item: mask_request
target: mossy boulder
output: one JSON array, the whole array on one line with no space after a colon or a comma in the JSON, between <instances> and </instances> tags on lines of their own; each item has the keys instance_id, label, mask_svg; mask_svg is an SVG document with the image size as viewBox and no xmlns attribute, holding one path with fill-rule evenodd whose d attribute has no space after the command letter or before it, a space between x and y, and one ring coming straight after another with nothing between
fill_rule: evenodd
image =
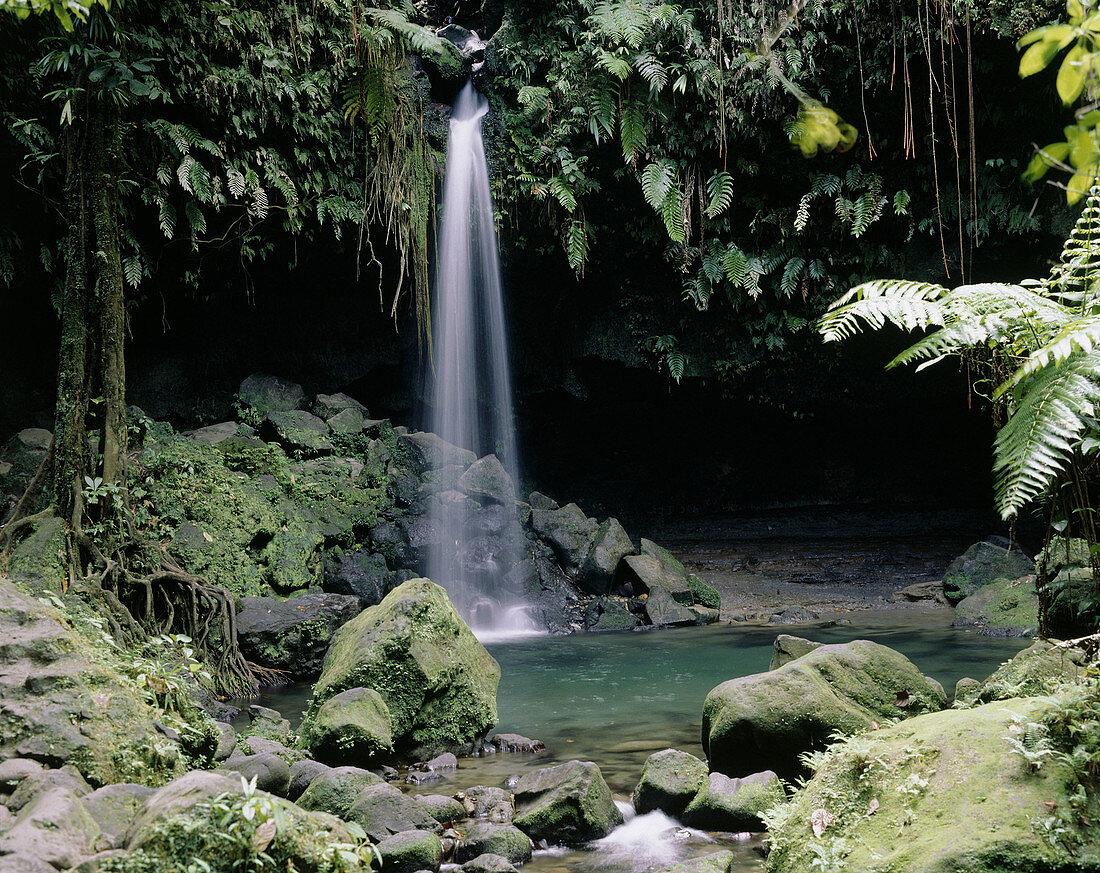
<instances>
[{"instance_id":1,"label":"mossy boulder","mask_svg":"<svg viewBox=\"0 0 1100 873\"><path fill-rule=\"evenodd\" d=\"M26 580L34 589L60 593L64 587L63 582L68 576L64 557L66 553L65 524L60 518L49 516L26 526L16 533L12 550L7 562L6 571L11 577Z\"/></svg>"},{"instance_id":2,"label":"mossy boulder","mask_svg":"<svg viewBox=\"0 0 1100 873\"><path fill-rule=\"evenodd\" d=\"M514 826L501 823L481 821L470 824L465 830L464 838L455 850L455 863L462 863L484 854L494 854L505 858L512 864L519 865L530 861L532 856L532 847L530 838L523 832Z\"/></svg>"},{"instance_id":3,"label":"mossy boulder","mask_svg":"<svg viewBox=\"0 0 1100 873\"><path fill-rule=\"evenodd\" d=\"M1055 640L1039 640L1001 665L995 672L968 693L968 699L986 702L1017 697L1045 695L1063 684L1077 681L1085 672L1087 661L1085 654L1081 649L1066 646Z\"/></svg>"},{"instance_id":4,"label":"mossy boulder","mask_svg":"<svg viewBox=\"0 0 1100 873\"><path fill-rule=\"evenodd\" d=\"M1039 607L1034 574L1014 580L999 578L979 588L956 605L954 625L958 627L974 627L979 633L992 636L1031 636L1037 632Z\"/></svg>"},{"instance_id":5,"label":"mossy boulder","mask_svg":"<svg viewBox=\"0 0 1100 873\"><path fill-rule=\"evenodd\" d=\"M388 873L417 873L417 871L438 871L442 862L443 848L441 838L434 833L416 830L397 833L378 842L377 848L382 860L382 869Z\"/></svg>"},{"instance_id":6,"label":"mossy boulder","mask_svg":"<svg viewBox=\"0 0 1100 873\"><path fill-rule=\"evenodd\" d=\"M571 761L559 765L525 772L514 787L516 814L513 824L533 839L555 844L579 844L604 837L624 821L597 764L589 762Z\"/></svg>"},{"instance_id":7,"label":"mossy boulder","mask_svg":"<svg viewBox=\"0 0 1100 873\"><path fill-rule=\"evenodd\" d=\"M359 825L372 840L379 841L393 834L414 830L440 831L441 827L428 810L414 798L404 794L398 789L386 783L366 787L361 791L349 810L346 819Z\"/></svg>"},{"instance_id":8,"label":"mossy boulder","mask_svg":"<svg viewBox=\"0 0 1100 873\"><path fill-rule=\"evenodd\" d=\"M335 695L318 708L303 725L301 742L318 759L331 764L343 763L364 764L391 754L393 746L391 719L386 702L378 692L371 688L353 688Z\"/></svg>"},{"instance_id":9,"label":"mossy boulder","mask_svg":"<svg viewBox=\"0 0 1100 873\"><path fill-rule=\"evenodd\" d=\"M291 381L264 374L252 374L242 381L238 390L239 403L251 419L249 423L254 425L264 418L268 413L294 410L300 408L305 394L301 386Z\"/></svg>"},{"instance_id":10,"label":"mossy boulder","mask_svg":"<svg viewBox=\"0 0 1100 873\"><path fill-rule=\"evenodd\" d=\"M183 716L162 714L152 708L132 681L125 679L114 666L114 653L94 637L85 635L74 628L74 614L49 606L19 589L12 581L0 580L0 758L29 758L52 767L71 764L94 786L125 781L158 785L183 771L184 748L157 728L156 721L186 731L193 754L213 753L215 741L213 723L189 706Z\"/></svg>"},{"instance_id":11,"label":"mossy boulder","mask_svg":"<svg viewBox=\"0 0 1100 873\"><path fill-rule=\"evenodd\" d=\"M238 640L243 654L254 663L279 670L296 679L312 678L319 675L328 646L337 629L359 613L360 603L357 597L330 593L309 592L285 600L272 597L245 597L238 602L237 613Z\"/></svg>"},{"instance_id":12,"label":"mossy boulder","mask_svg":"<svg viewBox=\"0 0 1100 873\"><path fill-rule=\"evenodd\" d=\"M1090 567L1067 566L1061 567L1049 583L1050 599L1048 618L1054 632L1067 636L1084 635L1095 631L1100 617L1100 598L1097 591L1100 586Z\"/></svg>"},{"instance_id":13,"label":"mossy boulder","mask_svg":"<svg viewBox=\"0 0 1100 873\"><path fill-rule=\"evenodd\" d=\"M270 752L254 754L230 757L219 768L219 772L228 773L238 773L246 781L255 780L256 787L260 790L284 797L288 792L290 781L290 766L284 759Z\"/></svg>"},{"instance_id":14,"label":"mossy boulder","mask_svg":"<svg viewBox=\"0 0 1100 873\"><path fill-rule=\"evenodd\" d=\"M684 811L682 817L684 824L700 829L733 832L762 830L764 813L784 800L785 793L777 774L769 770L737 779L728 777L720 773L711 773L699 791Z\"/></svg>"},{"instance_id":15,"label":"mossy boulder","mask_svg":"<svg viewBox=\"0 0 1100 873\"><path fill-rule=\"evenodd\" d=\"M474 637L452 606L444 590L427 579L411 579L390 592L379 605L369 608L341 628L334 637L306 717L304 730L324 703L341 692L353 688L372 688L380 694L389 710L395 751L431 756L438 752L470 744L484 736L497 721L496 694L500 676L499 665Z\"/></svg>"},{"instance_id":16,"label":"mossy boulder","mask_svg":"<svg viewBox=\"0 0 1100 873\"><path fill-rule=\"evenodd\" d=\"M1024 733L1019 724L1040 721L1051 703L1035 699L1012 699L974 708L925 714L831 747L819 760L815 775L771 821L772 848L767 863L767 873L801 873L812 868L816 859L828 858L834 870L894 870L915 873L1078 871L1100 869L1100 836L1094 823L1090 833L1078 834L1066 786L1076 782L1066 762L1050 757L1035 770L1016 749L1013 741Z\"/></svg>"},{"instance_id":17,"label":"mossy boulder","mask_svg":"<svg viewBox=\"0 0 1100 873\"><path fill-rule=\"evenodd\" d=\"M769 670L775 670L820 647L823 644L803 638L787 634L779 634L773 642L773 653L769 665Z\"/></svg>"},{"instance_id":18,"label":"mossy boulder","mask_svg":"<svg viewBox=\"0 0 1100 873\"><path fill-rule=\"evenodd\" d=\"M896 651L863 639L843 644L822 646L775 670L730 680L716 687L707 696L703 710L702 743L712 770L740 777L767 767L787 779L802 773L799 757L806 752L825 747L834 732L852 733L868 729L875 723L940 709L947 704L942 689L927 680L913 663Z\"/></svg>"},{"instance_id":19,"label":"mossy boulder","mask_svg":"<svg viewBox=\"0 0 1100 873\"><path fill-rule=\"evenodd\" d=\"M341 766L326 771L316 776L297 800L298 805L305 809L325 812L345 819L349 817L351 809L364 789L384 783L380 777L369 771L353 766Z\"/></svg>"},{"instance_id":20,"label":"mossy boulder","mask_svg":"<svg viewBox=\"0 0 1100 873\"><path fill-rule=\"evenodd\" d=\"M674 749L666 749L650 756L645 763L640 780L633 793L633 804L638 814L659 810L678 818L707 782L708 768L706 763L685 752Z\"/></svg>"},{"instance_id":21,"label":"mossy boulder","mask_svg":"<svg viewBox=\"0 0 1100 873\"><path fill-rule=\"evenodd\" d=\"M689 859L677 864L669 869L668 873L730 873L734 860L734 854L729 849Z\"/></svg>"},{"instance_id":22,"label":"mossy boulder","mask_svg":"<svg viewBox=\"0 0 1100 873\"><path fill-rule=\"evenodd\" d=\"M16 853L24 853L59 869L68 869L77 865L92 855L101 832L99 825L86 809L79 794L69 788L58 786L35 794L17 813L14 820L0 837L0 856Z\"/></svg>"},{"instance_id":23,"label":"mossy boulder","mask_svg":"<svg viewBox=\"0 0 1100 873\"><path fill-rule=\"evenodd\" d=\"M962 555L950 563L943 576L943 588L945 597L953 604L975 593L979 588L998 580L1013 581L1034 572L1033 561L1017 550L1009 550L997 544L985 541L974 544Z\"/></svg>"}]
</instances>

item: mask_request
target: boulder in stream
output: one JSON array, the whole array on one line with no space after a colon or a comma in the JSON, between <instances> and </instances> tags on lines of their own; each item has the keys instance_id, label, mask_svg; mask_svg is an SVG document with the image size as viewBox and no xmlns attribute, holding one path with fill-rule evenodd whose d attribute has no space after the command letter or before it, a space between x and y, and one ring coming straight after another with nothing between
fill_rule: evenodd
<instances>
[{"instance_id":1,"label":"boulder in stream","mask_svg":"<svg viewBox=\"0 0 1100 873\"><path fill-rule=\"evenodd\" d=\"M369 771L353 766L342 766L329 769L319 774L311 781L298 800L298 805L305 809L325 812L344 819L348 818L352 807L364 789L384 783L380 777Z\"/></svg>"},{"instance_id":2,"label":"boulder in stream","mask_svg":"<svg viewBox=\"0 0 1100 873\"><path fill-rule=\"evenodd\" d=\"M378 843L377 848L382 860L382 869L388 873L417 873L417 871L438 871L442 862L443 854L443 846L439 836L429 831L412 830L398 833L383 839Z\"/></svg>"},{"instance_id":3,"label":"boulder in stream","mask_svg":"<svg viewBox=\"0 0 1100 873\"><path fill-rule=\"evenodd\" d=\"M552 844L578 844L605 837L624 820L597 765L590 762L570 761L559 765L525 772L519 779L514 790L516 810L514 825L535 840L544 840Z\"/></svg>"},{"instance_id":4,"label":"boulder in stream","mask_svg":"<svg viewBox=\"0 0 1100 873\"><path fill-rule=\"evenodd\" d=\"M414 830L440 831L441 827L426 808L415 799L386 783L381 783L363 789L348 811L347 820L359 824L375 843L393 834Z\"/></svg>"},{"instance_id":5,"label":"boulder in stream","mask_svg":"<svg viewBox=\"0 0 1100 873\"><path fill-rule=\"evenodd\" d=\"M1003 637L1032 636L1038 631L1039 603L1035 588L1035 575L1028 575L1015 580L1000 578L980 587L957 604L954 623L955 627L973 627L983 635Z\"/></svg>"},{"instance_id":6,"label":"boulder in stream","mask_svg":"<svg viewBox=\"0 0 1100 873\"><path fill-rule=\"evenodd\" d=\"M455 863L462 863L484 854L494 854L506 858L510 863L521 865L532 859L532 847L530 838L515 826L487 821L480 821L469 825L465 830L464 838L457 848L455 854Z\"/></svg>"},{"instance_id":7,"label":"boulder in stream","mask_svg":"<svg viewBox=\"0 0 1100 873\"><path fill-rule=\"evenodd\" d=\"M384 700L378 692L370 688L353 688L335 695L320 706L303 727L301 741L317 759L333 765L343 763L366 764L391 753L393 745L390 713Z\"/></svg>"},{"instance_id":8,"label":"boulder in stream","mask_svg":"<svg viewBox=\"0 0 1100 873\"><path fill-rule=\"evenodd\" d=\"M769 666L769 670L775 670L820 647L823 644L803 638L787 634L779 634L773 642L773 653Z\"/></svg>"},{"instance_id":9,"label":"boulder in stream","mask_svg":"<svg viewBox=\"0 0 1100 873\"><path fill-rule=\"evenodd\" d=\"M803 772L799 759L804 752L824 748L834 732L855 733L872 727L874 723L941 709L947 703L942 689L927 680L913 663L896 651L863 639L843 644L822 646L775 670L729 680L708 693L703 710L702 744L712 770L741 777L766 767L789 779Z\"/></svg>"},{"instance_id":10,"label":"boulder in stream","mask_svg":"<svg viewBox=\"0 0 1100 873\"><path fill-rule=\"evenodd\" d=\"M720 773L711 773L697 794L684 810L682 818L685 825L705 830L733 832L758 831L764 828L762 817L765 812L785 800L785 793L777 775L771 771L764 771L738 779L728 777Z\"/></svg>"},{"instance_id":11,"label":"boulder in stream","mask_svg":"<svg viewBox=\"0 0 1100 873\"><path fill-rule=\"evenodd\" d=\"M373 688L384 700L389 711L395 751L425 759L444 751L468 746L483 737L497 721L496 694L501 668L472 634L452 606L444 590L427 579L413 579L392 590L379 605L371 607L343 626L334 638L303 723L303 733L309 733L322 705L336 695L351 688Z\"/></svg>"},{"instance_id":12,"label":"boulder in stream","mask_svg":"<svg viewBox=\"0 0 1100 873\"><path fill-rule=\"evenodd\" d=\"M953 560L944 573L943 582L944 597L953 604L971 595L980 588L999 579L1012 581L1034 572L1034 562L1018 550L1009 550L993 542L983 541L974 544L962 555Z\"/></svg>"},{"instance_id":13,"label":"boulder in stream","mask_svg":"<svg viewBox=\"0 0 1100 873\"><path fill-rule=\"evenodd\" d=\"M653 754L646 760L640 780L633 793L633 804L637 812L641 814L659 810L673 817L680 817L689 804L706 784L708 775L708 768L706 763L685 752L670 748Z\"/></svg>"}]
</instances>

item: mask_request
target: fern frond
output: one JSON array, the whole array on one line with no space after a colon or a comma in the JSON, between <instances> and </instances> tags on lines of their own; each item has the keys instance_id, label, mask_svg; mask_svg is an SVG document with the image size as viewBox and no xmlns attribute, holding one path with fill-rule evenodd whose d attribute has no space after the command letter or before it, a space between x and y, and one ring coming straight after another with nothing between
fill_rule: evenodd
<instances>
[{"instance_id":1,"label":"fern frond","mask_svg":"<svg viewBox=\"0 0 1100 873\"><path fill-rule=\"evenodd\" d=\"M635 59L635 66L641 76L649 85L652 92L659 92L668 84L668 73L663 63L649 52L642 52Z\"/></svg>"},{"instance_id":2,"label":"fern frond","mask_svg":"<svg viewBox=\"0 0 1100 873\"><path fill-rule=\"evenodd\" d=\"M1100 399L1100 386L1096 381L1100 366L1100 352L1090 352L1065 361L1061 366L1040 370L1035 377L1018 385L1016 407L1007 422L998 433L994 443L995 463L995 492L999 511L1004 519L1011 519L1025 505L1046 491L1062 472L1077 442L1090 426Z\"/></svg>"},{"instance_id":3,"label":"fern frond","mask_svg":"<svg viewBox=\"0 0 1100 873\"><path fill-rule=\"evenodd\" d=\"M1048 341L1032 352L1027 359L998 391L998 396L1048 366L1059 366L1075 355L1090 353L1100 345L1100 315L1092 314L1070 320Z\"/></svg>"},{"instance_id":4,"label":"fern frond","mask_svg":"<svg viewBox=\"0 0 1100 873\"><path fill-rule=\"evenodd\" d=\"M733 202L734 188L734 181L732 175L724 171L718 171L711 175L706 184L706 190L708 201L704 214L709 218L715 218L727 210Z\"/></svg>"},{"instance_id":5,"label":"fern frond","mask_svg":"<svg viewBox=\"0 0 1100 873\"><path fill-rule=\"evenodd\" d=\"M647 136L644 109L640 102L631 100L624 105L620 122L620 134L624 159L630 165L635 165L639 154L645 149L647 144Z\"/></svg>"},{"instance_id":6,"label":"fern frond","mask_svg":"<svg viewBox=\"0 0 1100 873\"><path fill-rule=\"evenodd\" d=\"M944 324L943 309L937 300L949 292L943 286L927 283L898 280L876 280L853 288L833 304L819 322L818 328L825 341L838 341L849 338L860 331L860 320L864 321L871 329L878 329L888 322L908 330Z\"/></svg>"},{"instance_id":7,"label":"fern frond","mask_svg":"<svg viewBox=\"0 0 1100 873\"><path fill-rule=\"evenodd\" d=\"M569 264L578 277L583 275L583 270L586 263L589 249L589 234L587 224L583 218L579 218L569 223L566 232L566 248Z\"/></svg>"},{"instance_id":8,"label":"fern frond","mask_svg":"<svg viewBox=\"0 0 1100 873\"><path fill-rule=\"evenodd\" d=\"M660 211L663 204L676 184L676 164L668 158L661 158L646 166L642 172L641 179L643 194L647 202L653 209Z\"/></svg>"},{"instance_id":9,"label":"fern frond","mask_svg":"<svg viewBox=\"0 0 1100 873\"><path fill-rule=\"evenodd\" d=\"M612 52L599 48L597 52L597 65L619 81L624 81L630 76L633 69L630 58L619 52Z\"/></svg>"}]
</instances>

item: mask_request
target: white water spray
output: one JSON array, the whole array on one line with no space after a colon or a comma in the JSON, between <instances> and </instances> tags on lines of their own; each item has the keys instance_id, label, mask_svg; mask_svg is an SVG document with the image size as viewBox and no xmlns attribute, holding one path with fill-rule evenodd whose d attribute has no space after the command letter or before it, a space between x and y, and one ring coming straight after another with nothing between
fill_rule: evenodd
<instances>
[{"instance_id":1,"label":"white water spray","mask_svg":"<svg viewBox=\"0 0 1100 873\"><path fill-rule=\"evenodd\" d=\"M453 444L481 454L495 453L515 483L518 471L501 277L487 164L481 134L481 123L489 104L469 81L456 98L451 116L433 305L433 368L430 388L431 407L427 428ZM510 571L523 556L523 539L513 505L504 506L503 519L494 522L489 513L472 511L467 501L446 499L446 494L432 501L432 516L440 543L431 550L428 575L446 588L455 606L476 635L484 639L536 631Z\"/></svg>"}]
</instances>

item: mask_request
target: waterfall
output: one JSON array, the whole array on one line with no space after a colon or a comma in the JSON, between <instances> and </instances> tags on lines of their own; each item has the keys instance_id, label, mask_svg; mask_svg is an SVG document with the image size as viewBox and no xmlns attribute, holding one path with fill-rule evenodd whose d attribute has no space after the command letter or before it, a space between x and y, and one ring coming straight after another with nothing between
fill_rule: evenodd
<instances>
[{"instance_id":1,"label":"waterfall","mask_svg":"<svg viewBox=\"0 0 1100 873\"><path fill-rule=\"evenodd\" d=\"M518 484L518 464L500 268L489 179L480 126L489 102L468 81L454 103L450 124L432 314L432 362L430 370L430 409L427 428L448 442L479 455L495 454L513 481ZM467 624L480 638L534 631L523 604L519 573L510 573L524 556L522 534L513 502L480 507L460 498L441 470L440 494L433 495L431 513L436 543L429 556L428 575L444 587Z\"/></svg>"}]
</instances>

